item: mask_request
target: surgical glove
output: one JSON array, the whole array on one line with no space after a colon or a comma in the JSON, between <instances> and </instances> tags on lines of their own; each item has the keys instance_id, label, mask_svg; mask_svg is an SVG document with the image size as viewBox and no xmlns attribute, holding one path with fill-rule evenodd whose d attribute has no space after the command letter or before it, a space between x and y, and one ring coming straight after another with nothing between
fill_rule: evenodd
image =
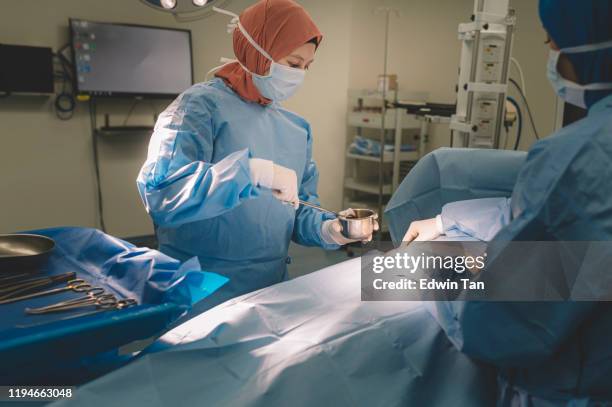
<instances>
[{"instance_id":1,"label":"surgical glove","mask_svg":"<svg viewBox=\"0 0 612 407\"><path fill-rule=\"evenodd\" d=\"M253 185L268 188L272 188L273 181L274 175L274 164L272 161L258 158L249 159L250 175L251 181Z\"/></svg>"},{"instance_id":2,"label":"surgical glove","mask_svg":"<svg viewBox=\"0 0 612 407\"><path fill-rule=\"evenodd\" d=\"M321 233L322 239L328 244L336 244L342 246L351 243L360 241L359 239L350 239L345 237L342 233L343 227L338 219L323 221ZM348 209L339 213L340 215L345 216L352 214L352 209ZM377 220L374 220L373 230L378 232L379 226ZM372 240L372 234L365 239L361 241L366 243Z\"/></svg>"},{"instance_id":3,"label":"surgical glove","mask_svg":"<svg viewBox=\"0 0 612 407\"><path fill-rule=\"evenodd\" d=\"M410 225L408 230L403 238L403 242L408 243L414 241L429 241L434 240L444 234L443 223L440 215L436 216L438 217L425 220L412 222Z\"/></svg>"},{"instance_id":4,"label":"surgical glove","mask_svg":"<svg viewBox=\"0 0 612 407\"><path fill-rule=\"evenodd\" d=\"M267 160L254 158L249 160L249 164L251 176L251 182L255 185L271 189L274 197L285 203L291 203L297 211L299 205L297 176L294 170L275 164L271 161Z\"/></svg>"}]
</instances>

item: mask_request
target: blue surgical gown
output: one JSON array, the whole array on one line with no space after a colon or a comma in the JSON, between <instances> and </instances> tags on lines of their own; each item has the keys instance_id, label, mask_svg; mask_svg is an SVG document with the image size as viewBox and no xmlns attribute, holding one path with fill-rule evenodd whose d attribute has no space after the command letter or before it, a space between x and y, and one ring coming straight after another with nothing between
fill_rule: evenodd
<instances>
[{"instance_id":1,"label":"blue surgical gown","mask_svg":"<svg viewBox=\"0 0 612 407\"><path fill-rule=\"evenodd\" d=\"M612 401L612 303L602 302L527 303L438 302L434 314L455 345L469 356L492 363L500 368L501 405L545 406L590 405L595 401ZM450 233L461 233L486 240L493 238L499 241L612 241L612 95L590 107L588 117L561 130L556 134L534 144L516 183L511 199L493 199L465 201L447 205L443 211L443 224ZM520 258L515 265L520 268Z\"/></svg>"},{"instance_id":2,"label":"blue surgical gown","mask_svg":"<svg viewBox=\"0 0 612 407\"><path fill-rule=\"evenodd\" d=\"M325 244L321 237L321 225L327 215L307 207L294 208L275 199L270 191L251 184L249 158L263 158L295 171L299 182L299 198L317 204L318 171L312 157L312 138L309 124L302 118L276 104L265 106L243 100L219 78L193 86L178 97L159 117L148 150L148 157L137 179L139 193L154 223L161 251L182 261L197 256L203 268L227 276L231 280L216 294L217 302L282 281L287 278L288 246L291 239L300 244L334 249L339 246Z\"/></svg>"}]
</instances>

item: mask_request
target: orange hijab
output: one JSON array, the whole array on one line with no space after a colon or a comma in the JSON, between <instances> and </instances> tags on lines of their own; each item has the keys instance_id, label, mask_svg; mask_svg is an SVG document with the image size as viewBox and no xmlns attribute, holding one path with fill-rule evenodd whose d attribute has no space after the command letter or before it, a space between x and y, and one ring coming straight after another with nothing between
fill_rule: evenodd
<instances>
[{"instance_id":1,"label":"orange hijab","mask_svg":"<svg viewBox=\"0 0 612 407\"><path fill-rule=\"evenodd\" d=\"M300 5L291 0L261 0L244 10L240 16L240 22L246 31L260 47L261 47L276 61L288 55L297 48L315 38L319 44L322 39L322 35L309 15ZM245 100L265 105L272 102L268 99L263 97L253 83L251 75L243 70L237 62L224 66L214 75L223 79L227 85ZM233 34L233 47L236 58L250 71L260 75L265 75L270 67L271 62L252 46L237 27Z\"/></svg>"}]
</instances>

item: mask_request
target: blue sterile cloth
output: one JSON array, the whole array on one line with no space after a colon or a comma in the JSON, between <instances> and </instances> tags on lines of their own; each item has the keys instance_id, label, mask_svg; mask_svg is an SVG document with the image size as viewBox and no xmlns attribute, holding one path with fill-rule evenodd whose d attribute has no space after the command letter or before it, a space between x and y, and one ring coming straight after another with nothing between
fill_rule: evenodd
<instances>
[{"instance_id":1,"label":"blue sterile cloth","mask_svg":"<svg viewBox=\"0 0 612 407\"><path fill-rule=\"evenodd\" d=\"M54 270L63 269L67 270L75 266L84 274L78 277L83 277L95 285L102 285L114 291L121 297L134 298L140 303L152 304L171 303L187 308L209 295L229 280L214 273L202 271L199 260L195 257L183 263L158 251L147 248L140 248L95 229L79 228L56 228L33 232L53 238L57 245L49 266Z\"/></svg>"},{"instance_id":2,"label":"blue sterile cloth","mask_svg":"<svg viewBox=\"0 0 612 407\"><path fill-rule=\"evenodd\" d=\"M450 342L421 302L361 302L361 280L360 259L353 259L296 279L282 283L233 299L196 317L168 332L145 355L126 366L79 388L74 399L58 404L70 406L217 406L282 407L319 406L465 406L473 407L494 405L496 388L494 371L459 352Z\"/></svg>"},{"instance_id":3,"label":"blue sterile cloth","mask_svg":"<svg viewBox=\"0 0 612 407\"><path fill-rule=\"evenodd\" d=\"M349 148L349 152L356 154L374 156L380 156L381 152L381 144L379 141L356 135L354 139ZM407 144L402 144L400 148L401 152L412 151L416 151L416 146ZM384 149L385 152L392 152L395 150L395 146L392 144L385 144Z\"/></svg>"},{"instance_id":4,"label":"blue sterile cloth","mask_svg":"<svg viewBox=\"0 0 612 407\"><path fill-rule=\"evenodd\" d=\"M612 124L612 96L608 96L591 106L587 117L534 144L526 157L502 151L440 150L433 153L415 168L398 189L386 210L394 240L401 239L411 221L446 213L451 214L444 227L452 223L454 230L478 238L492 238L496 248L488 257L489 266L503 256L507 242L528 241L561 242L612 242ZM609 377L612 370L612 306L610 302L573 301L557 302L440 302L436 303L433 313L451 341L464 353L497 366L501 385L498 406L556 406L609 405L612 401ZM603 267L590 261L567 265L574 274L577 288L600 286L603 293L610 288L603 276L609 275L609 262ZM518 271L529 265L549 263L552 259L539 253L516 258L512 264ZM490 267L481 273L489 278L504 278ZM468 199L478 200L450 203Z\"/></svg>"},{"instance_id":5,"label":"blue sterile cloth","mask_svg":"<svg viewBox=\"0 0 612 407\"><path fill-rule=\"evenodd\" d=\"M446 204L458 201L485 198L507 198L511 196L519 172L527 155L523 152L495 150L441 148L423 157L399 186L386 208L385 215L388 219L391 236L394 242L400 242L412 221L436 217ZM460 237L458 233L454 233L452 237Z\"/></svg>"},{"instance_id":6,"label":"blue sterile cloth","mask_svg":"<svg viewBox=\"0 0 612 407\"><path fill-rule=\"evenodd\" d=\"M144 339L160 333L194 304L212 293L227 282L226 278L213 273L202 272L197 258L182 263L155 250L141 248L93 229L65 227L29 232L47 236L55 239L56 247L41 271L40 275L55 275L73 271L80 278L121 298L132 298L138 301L139 306L76 318L68 318L71 313L28 315L23 311L27 307L37 307L83 296L83 293L67 292L8 304L0 305L0 384L48 383L57 382L62 384L77 383L87 376L81 371L85 365L92 369L101 369L120 360L116 351L118 347L138 339ZM63 286L59 284L49 288L57 288Z\"/></svg>"}]
</instances>

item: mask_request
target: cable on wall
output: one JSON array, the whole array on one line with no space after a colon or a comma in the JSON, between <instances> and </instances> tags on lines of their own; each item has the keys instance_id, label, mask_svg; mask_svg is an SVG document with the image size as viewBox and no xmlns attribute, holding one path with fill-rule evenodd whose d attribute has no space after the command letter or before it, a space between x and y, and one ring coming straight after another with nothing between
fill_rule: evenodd
<instances>
[{"instance_id":1,"label":"cable on wall","mask_svg":"<svg viewBox=\"0 0 612 407\"><path fill-rule=\"evenodd\" d=\"M513 98L509 96L507 96L507 100L516 108L517 112L517 118L518 124L517 135L514 146L514 150L517 151L519 147L521 138L522 137L523 119L522 111L517 101ZM508 136L506 139L506 143L505 148L506 148L508 140Z\"/></svg>"},{"instance_id":2,"label":"cable on wall","mask_svg":"<svg viewBox=\"0 0 612 407\"><path fill-rule=\"evenodd\" d=\"M526 98L527 96L527 92L524 73L522 68L519 62L515 57L511 57L511 62L515 67L519 75L520 83L521 83L521 87Z\"/></svg>"},{"instance_id":3,"label":"cable on wall","mask_svg":"<svg viewBox=\"0 0 612 407\"><path fill-rule=\"evenodd\" d=\"M92 97L89 102L90 127L91 131L93 155L97 196L97 206L99 223L102 231L106 232L106 228L104 216L103 202L102 193L100 172L99 163L99 158L97 134L97 108L95 98Z\"/></svg>"},{"instance_id":4,"label":"cable on wall","mask_svg":"<svg viewBox=\"0 0 612 407\"><path fill-rule=\"evenodd\" d=\"M70 45L65 45L53 54L59 64L60 69L58 72L54 72L54 78L61 81L61 91L55 95L54 108L57 118L61 120L68 120L72 118L76 105L74 91L75 88L74 83L75 77L70 62L63 53Z\"/></svg>"},{"instance_id":5,"label":"cable on wall","mask_svg":"<svg viewBox=\"0 0 612 407\"><path fill-rule=\"evenodd\" d=\"M537 130L529 104L525 96L521 87L514 79L510 78L509 81L518 91L520 95L522 101L526 108L530 121L531 126L535 137L538 140L540 140L539 134Z\"/></svg>"}]
</instances>

